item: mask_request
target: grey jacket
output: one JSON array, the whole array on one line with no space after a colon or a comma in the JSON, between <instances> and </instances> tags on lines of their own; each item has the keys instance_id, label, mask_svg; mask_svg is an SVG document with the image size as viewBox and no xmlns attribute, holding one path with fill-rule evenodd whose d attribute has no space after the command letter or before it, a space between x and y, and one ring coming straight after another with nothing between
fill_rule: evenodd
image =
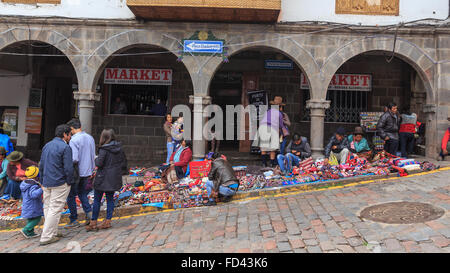
<instances>
[{"instance_id":1,"label":"grey jacket","mask_svg":"<svg viewBox=\"0 0 450 273\"><path fill-rule=\"evenodd\" d=\"M325 148L325 156L327 159L330 155L332 150L334 154L335 153L340 153L343 149L347 148L348 149L349 148L349 144L347 136L344 136L342 140L340 141L339 142L334 134L330 139L329 142ZM332 148L333 146L337 146L337 148L333 150Z\"/></svg>"},{"instance_id":2,"label":"grey jacket","mask_svg":"<svg viewBox=\"0 0 450 273\"><path fill-rule=\"evenodd\" d=\"M381 137L380 138L384 140L387 136L391 139L393 139L398 140L399 138L399 133L398 135L400 121L398 116L397 115L393 115L390 111L386 111L380 118L378 122L376 127L377 129L377 135Z\"/></svg>"},{"instance_id":3,"label":"grey jacket","mask_svg":"<svg viewBox=\"0 0 450 273\"><path fill-rule=\"evenodd\" d=\"M301 143L298 145L295 144L293 140L291 140L285 150L287 155L287 153L292 153L295 155L300 157L302 160L311 156L311 150L310 146L306 137L301 137ZM300 152L300 155L296 154L294 154L292 151Z\"/></svg>"}]
</instances>

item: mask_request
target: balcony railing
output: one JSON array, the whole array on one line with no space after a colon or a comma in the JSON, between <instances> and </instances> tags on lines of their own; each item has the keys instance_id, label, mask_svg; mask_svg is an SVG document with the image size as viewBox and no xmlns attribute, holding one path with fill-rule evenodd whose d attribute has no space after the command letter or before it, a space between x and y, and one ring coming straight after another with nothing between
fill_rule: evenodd
<instances>
[{"instance_id":1,"label":"balcony railing","mask_svg":"<svg viewBox=\"0 0 450 273\"><path fill-rule=\"evenodd\" d=\"M150 20L188 21L234 22L247 23L271 23L277 21L281 8L281 0L127 0L127 5L137 17Z\"/></svg>"}]
</instances>

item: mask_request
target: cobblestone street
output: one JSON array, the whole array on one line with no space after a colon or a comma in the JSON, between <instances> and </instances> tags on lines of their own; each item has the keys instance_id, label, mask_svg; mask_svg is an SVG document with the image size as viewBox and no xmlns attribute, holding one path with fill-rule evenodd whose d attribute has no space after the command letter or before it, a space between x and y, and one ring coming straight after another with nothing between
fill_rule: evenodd
<instances>
[{"instance_id":1,"label":"cobblestone street","mask_svg":"<svg viewBox=\"0 0 450 273\"><path fill-rule=\"evenodd\" d=\"M144 252L178 253L199 252L221 253L225 252L250 253L274 253L283 252L306 253L331 252L357 253L376 252L450 252L450 219L448 212L450 205L450 185L449 181L450 169L440 171L345 187L241 201L210 207L177 210L140 216L136 216L114 220L112 229L98 232L87 232L81 227L70 231L62 230L65 236L60 242L47 246L39 246L39 237L27 241L18 231L0 232L0 252L68 252L72 251L91 252L139 253ZM373 222L359 217L361 210L371 205L395 201L406 201L427 203L445 210L445 214L440 219L418 224L385 224Z\"/></svg>"}]
</instances>

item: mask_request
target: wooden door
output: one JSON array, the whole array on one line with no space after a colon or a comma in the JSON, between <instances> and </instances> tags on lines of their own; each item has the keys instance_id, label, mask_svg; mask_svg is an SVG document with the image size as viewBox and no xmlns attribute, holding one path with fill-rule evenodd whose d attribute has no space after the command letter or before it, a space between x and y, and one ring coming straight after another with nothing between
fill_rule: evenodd
<instances>
[{"instance_id":1,"label":"wooden door","mask_svg":"<svg viewBox=\"0 0 450 273\"><path fill-rule=\"evenodd\" d=\"M58 125L67 123L72 118L72 103L73 99L72 84L72 78L48 78L46 82L44 106L44 111L43 132L41 132L42 139L41 140L41 145L43 145L55 137L55 130Z\"/></svg>"},{"instance_id":2,"label":"wooden door","mask_svg":"<svg viewBox=\"0 0 450 273\"><path fill-rule=\"evenodd\" d=\"M259 89L258 74L253 72L253 73L248 72L243 74L242 79L242 95L241 102L244 107L248 107L248 97L247 92L257 90ZM242 126L241 130L244 130L245 134L245 140L239 141L239 152L250 152L252 140L250 140L249 131L249 115L247 112L245 115L245 121Z\"/></svg>"}]
</instances>

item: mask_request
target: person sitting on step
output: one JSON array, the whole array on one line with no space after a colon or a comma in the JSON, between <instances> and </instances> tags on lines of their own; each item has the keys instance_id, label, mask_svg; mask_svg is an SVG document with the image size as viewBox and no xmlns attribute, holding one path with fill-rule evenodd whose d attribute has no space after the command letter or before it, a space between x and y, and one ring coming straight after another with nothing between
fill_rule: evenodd
<instances>
[{"instance_id":1,"label":"person sitting on step","mask_svg":"<svg viewBox=\"0 0 450 273\"><path fill-rule=\"evenodd\" d=\"M295 133L292 140L289 143L285 150L286 151L286 155L278 154L277 158L280 169L284 175L293 171L293 166L298 166L300 162L307 158L311 156L311 150L310 146L306 137L302 137L297 133Z\"/></svg>"},{"instance_id":2,"label":"person sitting on step","mask_svg":"<svg viewBox=\"0 0 450 273\"><path fill-rule=\"evenodd\" d=\"M350 135L346 138L348 138L349 146L349 150L353 153L358 155L358 157L363 157L368 158L371 156L372 152L367 140L363 135L364 135L363 128L361 127L355 127L354 133Z\"/></svg>"},{"instance_id":3,"label":"person sitting on step","mask_svg":"<svg viewBox=\"0 0 450 273\"><path fill-rule=\"evenodd\" d=\"M329 142L325 148L325 156L324 163L327 164L329 163L329 158L333 156L338 160L339 164L345 164L348 156L349 150L349 145L348 140L345 136L345 130L343 127L339 127L334 135L330 138Z\"/></svg>"}]
</instances>

